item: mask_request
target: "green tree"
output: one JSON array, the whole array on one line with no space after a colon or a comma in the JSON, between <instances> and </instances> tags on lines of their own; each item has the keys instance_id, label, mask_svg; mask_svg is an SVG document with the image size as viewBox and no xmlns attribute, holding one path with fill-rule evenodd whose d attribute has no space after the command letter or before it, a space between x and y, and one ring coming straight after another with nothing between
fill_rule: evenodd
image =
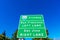
<instances>
[{"instance_id":1,"label":"green tree","mask_svg":"<svg viewBox=\"0 0 60 40\"><path fill-rule=\"evenodd\" d=\"M2 34L3 36L3 40L6 40L6 35L5 30Z\"/></svg>"},{"instance_id":2,"label":"green tree","mask_svg":"<svg viewBox=\"0 0 60 40\"><path fill-rule=\"evenodd\" d=\"M18 31L17 29L14 33L13 35L12 33L12 37L11 40L18 40L17 35L17 31Z\"/></svg>"},{"instance_id":3,"label":"green tree","mask_svg":"<svg viewBox=\"0 0 60 40\"><path fill-rule=\"evenodd\" d=\"M6 36L5 30L0 36L0 40L11 40L7 37Z\"/></svg>"}]
</instances>

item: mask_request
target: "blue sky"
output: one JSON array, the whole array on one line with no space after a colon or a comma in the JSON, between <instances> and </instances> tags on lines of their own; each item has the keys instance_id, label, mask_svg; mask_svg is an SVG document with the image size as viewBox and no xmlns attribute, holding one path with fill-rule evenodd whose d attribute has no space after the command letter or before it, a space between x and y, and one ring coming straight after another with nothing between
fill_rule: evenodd
<instances>
[{"instance_id":1,"label":"blue sky","mask_svg":"<svg viewBox=\"0 0 60 40\"><path fill-rule=\"evenodd\" d=\"M20 15L22 15L26 14L24 15L29 14L29 15L32 14L43 14L44 16L46 28L47 28L49 32L49 36L47 37L51 38L55 38L53 37L58 38L60 37L60 1L58 0L0 0L0 35L3 31L4 33L4 29L6 31L6 35L9 37L12 37L12 35L16 30L18 28L19 18Z\"/></svg>"}]
</instances>

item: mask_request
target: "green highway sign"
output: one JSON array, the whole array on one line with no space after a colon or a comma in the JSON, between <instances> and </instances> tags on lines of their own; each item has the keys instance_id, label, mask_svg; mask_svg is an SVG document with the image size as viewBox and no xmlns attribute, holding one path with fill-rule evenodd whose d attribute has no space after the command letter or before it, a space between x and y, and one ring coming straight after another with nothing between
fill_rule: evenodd
<instances>
[{"instance_id":1,"label":"green highway sign","mask_svg":"<svg viewBox=\"0 0 60 40\"><path fill-rule=\"evenodd\" d=\"M21 15L20 18L18 29L17 38L46 38L47 36L45 25L43 15Z\"/></svg>"}]
</instances>

